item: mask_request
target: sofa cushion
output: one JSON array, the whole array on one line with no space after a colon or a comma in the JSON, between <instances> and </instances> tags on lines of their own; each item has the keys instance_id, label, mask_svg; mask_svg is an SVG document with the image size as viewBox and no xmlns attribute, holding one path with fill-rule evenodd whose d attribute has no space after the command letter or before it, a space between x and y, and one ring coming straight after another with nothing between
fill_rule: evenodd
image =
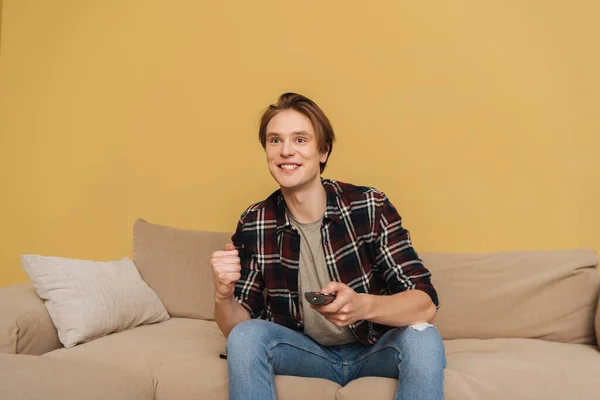
<instances>
[{"instance_id":1,"label":"sofa cushion","mask_svg":"<svg viewBox=\"0 0 600 400\"><path fill-rule=\"evenodd\" d=\"M21 255L22 264L38 294L44 301L49 314L57 329L60 342L66 347L72 347L79 343L89 341L113 332L119 332L139 325L160 322L170 318L163 305L157 296L142 279L132 260L127 258L117 261L102 262L55 257L47 257L36 255Z\"/></svg>"},{"instance_id":2,"label":"sofa cushion","mask_svg":"<svg viewBox=\"0 0 600 400\"><path fill-rule=\"evenodd\" d=\"M213 398L226 398L227 378L227 362L219 358L219 353L225 350L225 340L215 322L191 319L172 318L164 323L140 327L101 338L70 349L60 349L41 356L69 360L88 360L104 365L126 368L144 372L157 382L156 399Z\"/></svg>"},{"instance_id":3,"label":"sofa cushion","mask_svg":"<svg viewBox=\"0 0 600 400\"><path fill-rule=\"evenodd\" d=\"M448 365L445 371L445 393L447 399L561 398L593 398L594 393L600 393L600 353L594 346L560 343L531 339L459 339L445 341ZM190 319L173 318L160 324L140 327L104 337L70 349L60 349L42 356L66 360L83 360L136 372L143 372L156 381L156 399L200 398L207 399L227 399L227 364L217 355L225 349L225 340L214 322ZM305 399L308 391L320 395L316 399L331 399L339 386L327 380L277 376L276 381L279 398L285 400ZM338 399L392 399L397 383L395 379L379 378L363 378L352 382L336 394Z\"/></svg>"},{"instance_id":4,"label":"sofa cushion","mask_svg":"<svg viewBox=\"0 0 600 400\"><path fill-rule=\"evenodd\" d=\"M7 400L54 400L75 399L98 400L150 400L154 399L153 383L149 376L129 371L118 366L108 367L85 362L85 360L69 361L37 356L0 354L0 399Z\"/></svg>"},{"instance_id":5,"label":"sofa cushion","mask_svg":"<svg viewBox=\"0 0 600 400\"><path fill-rule=\"evenodd\" d=\"M472 396L452 397L448 398L497 399L515 398L572 399L596 399L600 390L600 353L595 346L565 343L560 343L531 339L512 339L466 340L450 340L445 343L449 361L448 370L454 375L452 389L468 388Z\"/></svg>"},{"instance_id":6,"label":"sofa cushion","mask_svg":"<svg viewBox=\"0 0 600 400\"><path fill-rule=\"evenodd\" d=\"M7 286L0 289L0 353L17 354L40 355L49 351L62 347L58 338L58 334L45 306L44 301L40 298L31 283Z\"/></svg>"},{"instance_id":7,"label":"sofa cushion","mask_svg":"<svg viewBox=\"0 0 600 400\"><path fill-rule=\"evenodd\" d=\"M227 361L219 358L219 354L225 351L225 340L215 322L193 319L172 318L168 321L154 325L141 327L104 337L70 349L60 349L42 356L66 360L85 360L105 365L129 369L133 371L143 371L157 382L156 393L156 400L177 399L227 399ZM306 399L308 393L322 393L321 397L310 396L314 398L332 399L339 385L323 379L311 379L309 387L302 383L301 378L291 377L276 377L277 389L280 399Z\"/></svg>"},{"instance_id":8,"label":"sofa cushion","mask_svg":"<svg viewBox=\"0 0 600 400\"><path fill-rule=\"evenodd\" d=\"M596 342L594 331L594 317L596 312L599 281L596 266L599 260L594 251L583 249L574 250L520 251L478 254L420 253L424 263L432 271L432 280L440 296L441 305L436 322L444 339L469 338L537 338L560 342L592 344Z\"/></svg>"},{"instance_id":9,"label":"sofa cushion","mask_svg":"<svg viewBox=\"0 0 600 400\"><path fill-rule=\"evenodd\" d=\"M596 312L595 325L597 343L600 350L600 294L598 297L598 304Z\"/></svg>"},{"instance_id":10,"label":"sofa cushion","mask_svg":"<svg viewBox=\"0 0 600 400\"><path fill-rule=\"evenodd\" d=\"M544 399L548 400L577 399L596 399L600 390L600 353L594 346L577 344L560 343L531 339L491 339L487 340L467 339L445 341L448 365L445 371L444 391L446 400ZM398 382L394 379L368 377L352 381L337 393L337 400L380 399L393 399Z\"/></svg>"},{"instance_id":11,"label":"sofa cushion","mask_svg":"<svg viewBox=\"0 0 600 400\"><path fill-rule=\"evenodd\" d=\"M157 294L172 317L194 318L210 320L214 318L214 291L213 274L210 265L210 258L213 251L222 249L226 243L230 242L231 233L209 232L188 230L158 225L147 222L142 219L137 219L134 224L133 235L134 260L142 277Z\"/></svg>"}]
</instances>

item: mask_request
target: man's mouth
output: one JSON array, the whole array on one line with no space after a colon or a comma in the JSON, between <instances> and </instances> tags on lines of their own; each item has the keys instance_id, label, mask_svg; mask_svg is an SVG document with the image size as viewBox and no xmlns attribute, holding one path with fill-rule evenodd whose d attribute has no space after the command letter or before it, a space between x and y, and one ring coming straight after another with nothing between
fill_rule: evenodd
<instances>
[{"instance_id":1,"label":"man's mouth","mask_svg":"<svg viewBox=\"0 0 600 400\"><path fill-rule=\"evenodd\" d=\"M280 163L279 168L290 171L290 170L294 170L300 167L300 165L296 164L281 164Z\"/></svg>"}]
</instances>

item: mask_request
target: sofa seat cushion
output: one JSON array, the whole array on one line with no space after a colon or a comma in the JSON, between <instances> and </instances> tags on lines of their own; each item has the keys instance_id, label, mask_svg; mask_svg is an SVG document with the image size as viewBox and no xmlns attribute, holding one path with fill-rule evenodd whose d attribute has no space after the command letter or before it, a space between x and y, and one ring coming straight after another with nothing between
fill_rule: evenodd
<instances>
[{"instance_id":1,"label":"sofa seat cushion","mask_svg":"<svg viewBox=\"0 0 600 400\"><path fill-rule=\"evenodd\" d=\"M39 356L6 354L0 354L0 399L7 400L54 400L75 399L98 400L152 400L154 396L153 381L147 374L139 374L120 367L109 367L79 360L62 360Z\"/></svg>"},{"instance_id":2,"label":"sofa seat cushion","mask_svg":"<svg viewBox=\"0 0 600 400\"><path fill-rule=\"evenodd\" d=\"M227 361L219 358L219 353L224 353L226 341L215 322L195 319L171 318L170 320L153 325L142 326L119 333L115 333L69 349L61 349L48 353L44 357L66 360L83 360L145 373L155 381L157 400L194 398L210 400L212 399L228 399ZM322 379L305 379L294 377L276 377L278 396L281 400L310 399L333 399L339 386L332 382Z\"/></svg>"},{"instance_id":3,"label":"sofa seat cushion","mask_svg":"<svg viewBox=\"0 0 600 400\"><path fill-rule=\"evenodd\" d=\"M505 399L597 399L600 391L600 352L595 346L589 345L559 343L534 339L458 339L445 341L448 365L445 371L445 396L446 400ZM393 399L397 384L395 379L369 377L353 381L338 392L337 400L349 400L369 398L386 399Z\"/></svg>"}]
</instances>

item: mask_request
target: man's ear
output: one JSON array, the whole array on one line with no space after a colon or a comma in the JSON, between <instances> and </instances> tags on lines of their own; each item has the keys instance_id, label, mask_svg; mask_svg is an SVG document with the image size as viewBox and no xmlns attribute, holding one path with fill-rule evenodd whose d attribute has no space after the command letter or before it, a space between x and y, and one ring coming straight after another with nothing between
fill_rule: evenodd
<instances>
[{"instance_id":1,"label":"man's ear","mask_svg":"<svg viewBox=\"0 0 600 400\"><path fill-rule=\"evenodd\" d=\"M329 153L329 146L327 146L327 148L325 152L321 153L320 163L325 163L327 160Z\"/></svg>"}]
</instances>

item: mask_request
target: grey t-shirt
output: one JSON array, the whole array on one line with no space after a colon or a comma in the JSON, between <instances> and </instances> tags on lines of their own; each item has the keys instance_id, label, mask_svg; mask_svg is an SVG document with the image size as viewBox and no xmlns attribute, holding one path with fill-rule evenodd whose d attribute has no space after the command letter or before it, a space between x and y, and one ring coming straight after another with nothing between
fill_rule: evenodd
<instances>
[{"instance_id":1,"label":"grey t-shirt","mask_svg":"<svg viewBox=\"0 0 600 400\"><path fill-rule=\"evenodd\" d=\"M299 266L299 286L300 310L304 323L304 333L323 346L341 345L357 341L349 327L339 327L330 322L319 313L312 309L304 297L304 291L319 291L330 282L323 249L321 232L322 218L314 222L308 223L300 223L289 214L292 223L297 229L301 237Z\"/></svg>"}]
</instances>

